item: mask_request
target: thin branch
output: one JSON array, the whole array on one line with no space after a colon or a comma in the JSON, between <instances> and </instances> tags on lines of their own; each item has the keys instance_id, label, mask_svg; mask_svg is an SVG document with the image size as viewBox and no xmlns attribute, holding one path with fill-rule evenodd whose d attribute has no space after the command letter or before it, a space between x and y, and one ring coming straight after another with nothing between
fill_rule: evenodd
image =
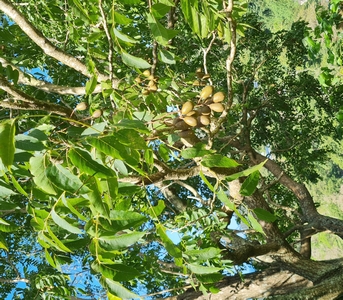
<instances>
[{"instance_id":1,"label":"thin branch","mask_svg":"<svg viewBox=\"0 0 343 300\"><path fill-rule=\"evenodd\" d=\"M202 49L203 53L203 65L205 74L208 74L207 63L207 56L209 52L211 49L216 37L216 35L213 31L212 36L212 38L207 48L204 48ZM211 85L213 84L211 79L210 77L209 81Z\"/></svg>"},{"instance_id":2,"label":"thin branch","mask_svg":"<svg viewBox=\"0 0 343 300\"><path fill-rule=\"evenodd\" d=\"M65 65L79 72L87 77L91 77L92 75L87 69L86 65L73 56L68 54L61 50L51 43L48 39L44 37L42 33L29 22L11 3L6 0L0 0L0 10L15 22L31 40L39 46L43 51L47 55L61 62ZM108 76L102 74L98 72L97 75L99 82L109 79Z\"/></svg>"},{"instance_id":3,"label":"thin branch","mask_svg":"<svg viewBox=\"0 0 343 300\"><path fill-rule=\"evenodd\" d=\"M60 115L70 117L73 111L67 107L61 106L57 104L38 100L15 88L5 79L0 75L0 89L4 90L9 94L13 96L15 100L19 100L23 103L15 103L4 100L0 101L0 106L6 108L16 109L29 110L42 110L46 111Z\"/></svg>"}]
</instances>

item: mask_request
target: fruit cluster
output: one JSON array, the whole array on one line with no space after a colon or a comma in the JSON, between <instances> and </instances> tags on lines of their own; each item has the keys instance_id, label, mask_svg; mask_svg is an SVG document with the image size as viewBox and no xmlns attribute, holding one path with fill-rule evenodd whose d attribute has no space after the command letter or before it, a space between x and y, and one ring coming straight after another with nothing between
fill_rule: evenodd
<instances>
[{"instance_id":1,"label":"fruit cluster","mask_svg":"<svg viewBox=\"0 0 343 300\"><path fill-rule=\"evenodd\" d=\"M192 127L198 127L196 128L204 127L210 124L211 120L211 115L213 116L214 112L223 112L225 106L221 103L225 98L224 92L218 92L214 93L214 87L210 85L206 85L202 90L199 95L199 99L195 105L192 101L188 101L183 104L178 116L171 122L166 122L167 125L173 126L176 130L180 130L179 135L181 137L185 137L189 135Z\"/></svg>"},{"instance_id":2,"label":"fruit cluster","mask_svg":"<svg viewBox=\"0 0 343 300\"><path fill-rule=\"evenodd\" d=\"M156 92L158 88L157 84L158 80L158 78L153 76L150 72L149 70L145 70L142 74L145 78L143 79L139 76L135 78L135 82L140 85L144 86L144 88L142 90L142 94L144 95L148 95L152 92Z\"/></svg>"}]
</instances>

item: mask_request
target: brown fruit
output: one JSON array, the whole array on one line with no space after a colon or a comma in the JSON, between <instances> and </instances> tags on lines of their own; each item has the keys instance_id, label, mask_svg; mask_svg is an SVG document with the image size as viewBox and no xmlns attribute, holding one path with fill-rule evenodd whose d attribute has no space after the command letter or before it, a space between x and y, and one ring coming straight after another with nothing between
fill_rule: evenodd
<instances>
[{"instance_id":1,"label":"brown fruit","mask_svg":"<svg viewBox=\"0 0 343 300\"><path fill-rule=\"evenodd\" d=\"M208 107L210 106L204 105L198 108L199 115L200 114L205 115L209 115L211 113L211 109Z\"/></svg>"},{"instance_id":2,"label":"brown fruit","mask_svg":"<svg viewBox=\"0 0 343 300\"><path fill-rule=\"evenodd\" d=\"M223 104L219 103L213 103L208 106L212 109L210 110L213 110L215 112L221 112L225 109L224 108Z\"/></svg>"},{"instance_id":3,"label":"brown fruit","mask_svg":"<svg viewBox=\"0 0 343 300\"><path fill-rule=\"evenodd\" d=\"M82 111L87 109L87 105L86 102L82 102L78 104L77 105L75 109L79 111Z\"/></svg>"},{"instance_id":4,"label":"brown fruit","mask_svg":"<svg viewBox=\"0 0 343 300\"><path fill-rule=\"evenodd\" d=\"M185 130L189 129L189 125L187 124L182 120L179 121L174 124L175 129L180 130Z\"/></svg>"},{"instance_id":5,"label":"brown fruit","mask_svg":"<svg viewBox=\"0 0 343 300\"><path fill-rule=\"evenodd\" d=\"M203 125L206 126L210 124L210 120L209 116L203 115L202 115L198 117L198 121Z\"/></svg>"},{"instance_id":6,"label":"brown fruit","mask_svg":"<svg viewBox=\"0 0 343 300\"><path fill-rule=\"evenodd\" d=\"M187 117L183 118L184 122L190 126L193 127L197 126L197 122L196 118L195 118L192 116L185 116Z\"/></svg>"},{"instance_id":7,"label":"brown fruit","mask_svg":"<svg viewBox=\"0 0 343 300\"><path fill-rule=\"evenodd\" d=\"M200 86L200 84L199 80L195 80L192 85L195 86Z\"/></svg>"},{"instance_id":8,"label":"brown fruit","mask_svg":"<svg viewBox=\"0 0 343 300\"><path fill-rule=\"evenodd\" d=\"M102 110L100 109L98 109L94 111L92 115L92 118L96 119L94 118L99 118L102 114Z\"/></svg>"},{"instance_id":9,"label":"brown fruit","mask_svg":"<svg viewBox=\"0 0 343 300\"><path fill-rule=\"evenodd\" d=\"M210 74L204 74L202 78L202 80L205 80L210 78L211 77Z\"/></svg>"},{"instance_id":10,"label":"brown fruit","mask_svg":"<svg viewBox=\"0 0 343 300\"><path fill-rule=\"evenodd\" d=\"M211 96L214 90L214 87L210 85L206 86L205 86L201 92L200 94L200 98L202 99L206 99Z\"/></svg>"},{"instance_id":11,"label":"brown fruit","mask_svg":"<svg viewBox=\"0 0 343 300\"><path fill-rule=\"evenodd\" d=\"M183 131L182 131L178 133L179 137L184 138L188 138L193 136L194 134L192 130L185 130Z\"/></svg>"},{"instance_id":12,"label":"brown fruit","mask_svg":"<svg viewBox=\"0 0 343 300\"><path fill-rule=\"evenodd\" d=\"M225 94L222 92L218 92L214 94L212 98L213 102L218 103L218 102L222 102L225 98Z\"/></svg>"},{"instance_id":13,"label":"brown fruit","mask_svg":"<svg viewBox=\"0 0 343 300\"><path fill-rule=\"evenodd\" d=\"M146 70L142 73L145 77L149 77L151 75L150 70Z\"/></svg>"},{"instance_id":14,"label":"brown fruit","mask_svg":"<svg viewBox=\"0 0 343 300\"><path fill-rule=\"evenodd\" d=\"M184 103L181 110L181 114L184 115L188 114L189 112L193 110L194 104L190 101L188 101Z\"/></svg>"},{"instance_id":15,"label":"brown fruit","mask_svg":"<svg viewBox=\"0 0 343 300\"><path fill-rule=\"evenodd\" d=\"M201 69L203 68L199 67L196 69L196 73L200 73L204 71Z\"/></svg>"}]
</instances>

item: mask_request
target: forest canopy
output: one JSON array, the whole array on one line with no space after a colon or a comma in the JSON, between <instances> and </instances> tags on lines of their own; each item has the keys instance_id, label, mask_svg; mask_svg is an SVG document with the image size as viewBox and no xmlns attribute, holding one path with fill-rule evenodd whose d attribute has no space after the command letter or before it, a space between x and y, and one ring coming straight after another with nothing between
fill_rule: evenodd
<instances>
[{"instance_id":1,"label":"forest canopy","mask_svg":"<svg viewBox=\"0 0 343 300\"><path fill-rule=\"evenodd\" d=\"M130 299L148 298L199 299L211 294L211 299L277 297L284 299L334 299L342 294L343 265L340 254L320 259L313 254L320 249L328 249L332 240L341 248L343 235L343 214L339 196L343 166L341 157L343 120L341 39L342 35L341 1L332 0L323 7L311 0L301 5L291 0L271 6L270 1L218 0L164 0L16 1L0 0L0 298L5 299ZM304 18L291 19L292 14L283 15L284 21L276 24L267 18L280 19L281 11L313 12L311 24Z\"/></svg>"}]
</instances>

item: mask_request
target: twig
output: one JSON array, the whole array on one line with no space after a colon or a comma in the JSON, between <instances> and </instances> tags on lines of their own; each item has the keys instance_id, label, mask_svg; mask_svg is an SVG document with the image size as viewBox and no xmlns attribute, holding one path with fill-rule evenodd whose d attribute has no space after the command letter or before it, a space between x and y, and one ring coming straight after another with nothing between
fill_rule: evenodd
<instances>
[{"instance_id":1,"label":"twig","mask_svg":"<svg viewBox=\"0 0 343 300\"><path fill-rule=\"evenodd\" d=\"M207 48L202 48L203 54L203 65L205 74L208 74L207 65L207 56L215 40L216 36L216 35L213 31L212 36L212 38ZM213 83L210 77L209 80L209 81L212 86Z\"/></svg>"},{"instance_id":2,"label":"twig","mask_svg":"<svg viewBox=\"0 0 343 300\"><path fill-rule=\"evenodd\" d=\"M87 77L91 77L92 75L84 64L76 58L74 56L70 55L59 49L54 45L39 31L15 8L12 4L5 0L0 0L0 10L15 22L31 40L39 46L43 51L47 55L61 62L65 65L79 72ZM102 74L98 72L97 75L100 82L108 79L108 76Z\"/></svg>"}]
</instances>

